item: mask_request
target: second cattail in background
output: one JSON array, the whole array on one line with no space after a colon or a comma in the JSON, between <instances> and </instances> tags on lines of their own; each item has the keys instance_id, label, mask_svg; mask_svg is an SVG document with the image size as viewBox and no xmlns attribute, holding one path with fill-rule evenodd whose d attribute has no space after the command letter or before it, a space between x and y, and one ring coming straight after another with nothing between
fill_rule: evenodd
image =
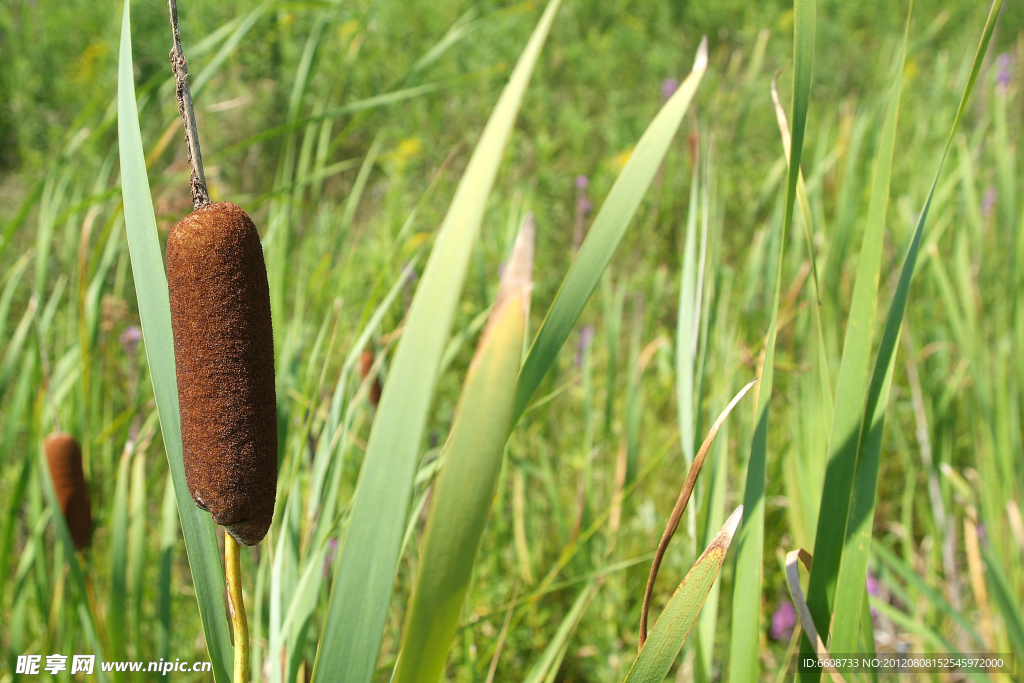
<instances>
[{"instance_id":1,"label":"second cattail in background","mask_svg":"<svg viewBox=\"0 0 1024 683\"><path fill-rule=\"evenodd\" d=\"M365 381L373 370L375 358L375 352L371 349L367 349L362 352L359 362L360 378ZM369 402L375 407L379 404L382 389L379 374L373 371L374 376L373 381L369 389L368 398Z\"/></svg>"},{"instance_id":2,"label":"second cattail in background","mask_svg":"<svg viewBox=\"0 0 1024 683\"><path fill-rule=\"evenodd\" d=\"M44 447L48 465L58 502L66 520L68 528L76 549L81 550L89 545L92 527L91 504L82 464L82 454L78 443L74 437L67 433L55 432L45 438Z\"/></svg>"},{"instance_id":3,"label":"second cattail in background","mask_svg":"<svg viewBox=\"0 0 1024 683\"><path fill-rule=\"evenodd\" d=\"M166 257L186 481L193 499L242 544L255 545L265 536L273 517L277 480L277 427L273 338L268 280L258 231L244 210L229 201L204 205L177 223L169 234Z\"/></svg>"}]
</instances>

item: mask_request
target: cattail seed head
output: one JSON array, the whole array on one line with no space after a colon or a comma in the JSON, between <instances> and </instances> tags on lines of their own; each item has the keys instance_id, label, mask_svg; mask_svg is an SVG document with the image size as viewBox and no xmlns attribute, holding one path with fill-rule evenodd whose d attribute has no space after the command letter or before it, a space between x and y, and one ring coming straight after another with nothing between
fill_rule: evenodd
<instances>
[{"instance_id":1,"label":"cattail seed head","mask_svg":"<svg viewBox=\"0 0 1024 683\"><path fill-rule=\"evenodd\" d=\"M372 371L375 359L375 355L373 349L367 349L362 352L359 362L360 379L365 380ZM375 407L378 405L381 395L382 388L379 376L375 376L369 390L368 400Z\"/></svg>"},{"instance_id":2,"label":"cattail seed head","mask_svg":"<svg viewBox=\"0 0 1024 683\"><path fill-rule=\"evenodd\" d=\"M246 212L231 202L206 204L174 225L167 242L166 262L174 344L185 475L192 498L243 545L254 545L264 537L272 521L277 485L277 427L273 339L268 281L259 234Z\"/></svg>"},{"instance_id":3,"label":"cattail seed head","mask_svg":"<svg viewBox=\"0 0 1024 683\"><path fill-rule=\"evenodd\" d=\"M44 448L56 495L76 549L81 550L89 545L92 526L90 498L83 471L81 450L75 438L68 433L54 432L44 439Z\"/></svg>"}]
</instances>

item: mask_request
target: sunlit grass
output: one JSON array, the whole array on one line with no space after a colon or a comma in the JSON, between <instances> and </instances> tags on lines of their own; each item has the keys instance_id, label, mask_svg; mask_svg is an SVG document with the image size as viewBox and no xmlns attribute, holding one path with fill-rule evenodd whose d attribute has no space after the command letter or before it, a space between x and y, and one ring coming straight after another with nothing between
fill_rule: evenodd
<instances>
[{"instance_id":1,"label":"sunlit grass","mask_svg":"<svg viewBox=\"0 0 1024 683\"><path fill-rule=\"evenodd\" d=\"M653 7L627 19L606 8L518 5L443 14L438 10L269 3L241 9L224 2L217 22L186 37L213 195L243 204L261 227L273 301L280 443L278 506L267 540L242 555L254 680L325 680L343 664L357 680L416 680L425 672L458 681L519 680L782 680L800 647L782 563L801 546L815 556L807 595L819 632L851 649L1024 653L1022 413L1024 378L1024 217L1017 197L1022 48L1014 30L997 31L986 62L973 62L986 19L983 7L951 7L954 21L916 7L906 36L883 16L870 56L833 37L844 24L808 1L767 27L712 33L706 57L695 27ZM0 546L3 682L20 654L93 653L107 659L209 658L227 681L232 649L223 603L222 538L184 488L162 250L165 229L189 209L165 49L139 2L124 10L120 49L90 51L97 86L42 165L26 156L14 201L0 210ZM694 452L727 402L755 374L762 379L720 432L662 563L650 610L683 628L651 631L655 647L636 657L641 604L655 549ZM76 554L47 475L42 439L59 428L80 439L95 521L91 547ZM499 286L526 215L537 225L531 315L504 328L495 352ZM777 83L794 145L782 144L768 84L795 49L797 58ZM459 514L474 518L454 557L435 541ZM741 502L745 509L731 552L716 535ZM837 64L857 73L860 94L836 96ZM18 74L35 53L14 30ZM426 659L399 658L402 645L433 648ZM399 15L415 36L382 44L396 35ZM376 378L385 380L380 405L369 400ZM373 367L356 370L364 349L373 350ZM448 594L414 592L430 585L456 587ZM458 486L493 486L465 497ZM587 239L573 244L577 218ZM438 644L425 637L443 621Z\"/></svg>"}]
</instances>

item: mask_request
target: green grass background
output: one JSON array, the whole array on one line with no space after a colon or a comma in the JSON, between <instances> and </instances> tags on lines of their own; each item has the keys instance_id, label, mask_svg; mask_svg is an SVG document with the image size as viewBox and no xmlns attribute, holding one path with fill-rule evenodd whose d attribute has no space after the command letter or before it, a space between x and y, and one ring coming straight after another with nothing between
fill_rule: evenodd
<instances>
[{"instance_id":1,"label":"green grass background","mask_svg":"<svg viewBox=\"0 0 1024 683\"><path fill-rule=\"evenodd\" d=\"M441 376L423 447L426 467L445 440L484 312L496 296L498 273L525 210L536 213L537 243L531 327L535 332L572 260L578 174L587 176L592 221L632 147L661 106L663 80L685 78L702 34L709 38L710 66L679 134L557 365L511 438L446 675L457 681L485 681L512 594L519 595L495 680L525 679L568 614L577 621L552 680L621 680L635 656L637 623L651 556L687 469L679 435L675 352L680 280L693 174L691 147L714 154L707 188L708 256L700 331L694 419L697 443L732 394L758 372L777 266L782 268L782 297L767 461L760 678L782 677L793 643L771 638L771 615L789 599L780 558L796 546L812 550L828 442L820 385L812 283L802 217L795 220L781 265L775 262L785 200L785 164L769 92L769 80L792 56L793 10L787 3L578 1L563 5L541 55L490 199L455 322L451 361ZM81 558L107 658L207 658L184 546L165 488L168 477L144 353L122 335L139 322L120 201L115 97L121 4L106 1L46 3L12 0L0 7L0 427L0 569L7 577L0 592L2 680L11 680L16 654L93 651L76 606L41 477L39 448L56 421L82 441L96 522L92 548ZM539 14L536 3L268 2L236 46L215 57L252 4L219 0L179 4L211 197L245 206L265 237L274 308L282 466L312 473L342 363L363 323L434 235L491 109ZM1008 2L937 189L911 294L887 415L870 567L881 585L873 633L880 649L1015 651L1021 668L1024 539L1012 512L1024 501L1024 222L1018 150L1024 80L1024 8ZM901 3L821 2L803 166L810 202L828 374L835 387L882 124L907 15ZM967 78L987 8L968 2L918 2L914 10L896 141L875 339ZM133 4L132 37L140 120L160 236L190 209L184 152L168 68L169 31L163 2ZM741 502L754 416L753 400L736 409L700 484L661 570L654 606L659 611L725 515ZM717 620L688 643L676 671L705 681L726 677L733 563L725 562ZM286 562L273 584L269 541L242 558L255 655L266 657L272 593L298 577ZM373 412L361 394L353 399L352 427L336 456L343 465L336 499L342 521L352 496ZM419 523L403 553L377 675L388 681L416 568ZM384 361L417 284L411 276L370 341ZM618 531L601 515L612 503L620 449L639 479L624 503ZM311 668L327 599L326 581L312 619L295 646L296 676ZM429 83L438 89L360 112L322 115L352 102ZM425 69L413 67L461 18L466 32ZM294 518L296 566L309 555L305 508ZM965 542L965 519L982 522L981 558ZM603 578L581 616L572 608L597 575ZM784 104L791 100L792 65L779 79ZM414 521L430 484L426 476L413 496ZM767 36L763 60L753 61L758 35ZM540 580L561 563L556 579L539 594ZM710 647L708 671L697 649Z\"/></svg>"}]
</instances>

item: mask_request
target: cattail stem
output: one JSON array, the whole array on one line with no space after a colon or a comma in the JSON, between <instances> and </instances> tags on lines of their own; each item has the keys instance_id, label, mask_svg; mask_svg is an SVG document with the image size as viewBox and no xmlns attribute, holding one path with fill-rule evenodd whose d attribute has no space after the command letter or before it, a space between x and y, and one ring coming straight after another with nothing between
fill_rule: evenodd
<instances>
[{"instance_id":1,"label":"cattail stem","mask_svg":"<svg viewBox=\"0 0 1024 683\"><path fill-rule=\"evenodd\" d=\"M210 202L203 166L194 111L189 83L188 66L181 44L177 13L176 0L168 0L173 39L173 45L170 55L175 81L176 96L179 112L183 119L190 171L190 186L194 209L197 210Z\"/></svg>"},{"instance_id":2,"label":"cattail stem","mask_svg":"<svg viewBox=\"0 0 1024 683\"><path fill-rule=\"evenodd\" d=\"M241 588L240 555L239 544L230 533L225 533L225 564L228 601L234 639L234 672L233 683L249 683L249 640L247 622Z\"/></svg>"}]
</instances>

